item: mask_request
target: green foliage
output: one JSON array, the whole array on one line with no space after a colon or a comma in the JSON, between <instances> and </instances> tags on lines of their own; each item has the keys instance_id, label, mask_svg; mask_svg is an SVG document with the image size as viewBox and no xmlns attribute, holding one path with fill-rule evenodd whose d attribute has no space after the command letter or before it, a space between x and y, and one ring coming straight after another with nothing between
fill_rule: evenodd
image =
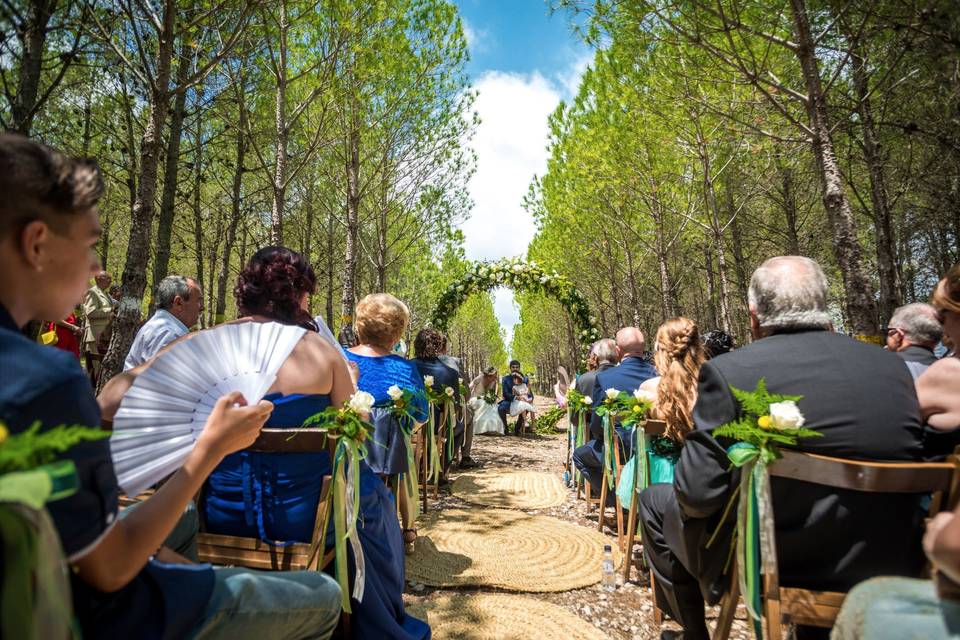
<instances>
[{"instance_id":1,"label":"green foliage","mask_svg":"<svg viewBox=\"0 0 960 640\"><path fill-rule=\"evenodd\" d=\"M554 406L544 414L536 418L536 433L541 434L552 434L556 432L557 425L561 419L565 418L567 412L562 407Z\"/></svg>"},{"instance_id":2,"label":"green foliage","mask_svg":"<svg viewBox=\"0 0 960 640\"><path fill-rule=\"evenodd\" d=\"M100 429L76 425L70 426L62 425L40 432L41 424L38 420L24 431L17 434L9 434L5 425L0 422L0 474L28 470L52 462L61 454L82 442L95 441L109 438L110 432Z\"/></svg>"}]
</instances>

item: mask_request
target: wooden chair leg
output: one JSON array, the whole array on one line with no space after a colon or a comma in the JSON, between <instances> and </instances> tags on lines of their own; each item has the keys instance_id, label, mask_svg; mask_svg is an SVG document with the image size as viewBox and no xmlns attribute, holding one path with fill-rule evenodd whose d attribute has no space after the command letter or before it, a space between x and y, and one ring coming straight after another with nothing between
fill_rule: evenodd
<instances>
[{"instance_id":1,"label":"wooden chair leg","mask_svg":"<svg viewBox=\"0 0 960 640\"><path fill-rule=\"evenodd\" d=\"M782 635L781 612L780 601L776 599L767 598L765 604L765 615L766 637L769 640L782 640Z\"/></svg>"},{"instance_id":2,"label":"wooden chair leg","mask_svg":"<svg viewBox=\"0 0 960 640\"><path fill-rule=\"evenodd\" d=\"M652 567L649 572L649 576L652 604L652 611L653 623L658 629L663 623L663 613L658 603L655 578Z\"/></svg>"},{"instance_id":3,"label":"wooden chair leg","mask_svg":"<svg viewBox=\"0 0 960 640\"><path fill-rule=\"evenodd\" d=\"M599 510L598 523L598 530L602 533L604 528L606 512L606 503L608 488L606 479L604 478L602 482L602 486L600 494L600 502L598 506Z\"/></svg>"},{"instance_id":4,"label":"wooden chair leg","mask_svg":"<svg viewBox=\"0 0 960 640\"><path fill-rule=\"evenodd\" d=\"M721 607L716 626L711 640L727 640L729 636L739 600L739 584L735 568L732 577L732 581L728 592L721 601Z\"/></svg>"},{"instance_id":5,"label":"wooden chair leg","mask_svg":"<svg viewBox=\"0 0 960 640\"><path fill-rule=\"evenodd\" d=\"M614 504L617 529L617 544L622 550L624 542L624 531L623 508L618 496L615 496L615 506Z\"/></svg>"},{"instance_id":6,"label":"wooden chair leg","mask_svg":"<svg viewBox=\"0 0 960 640\"><path fill-rule=\"evenodd\" d=\"M623 580L625 585L630 579L632 564L632 557L637 525L637 494L633 491L628 517L624 542L621 549L624 556L624 561Z\"/></svg>"}]
</instances>

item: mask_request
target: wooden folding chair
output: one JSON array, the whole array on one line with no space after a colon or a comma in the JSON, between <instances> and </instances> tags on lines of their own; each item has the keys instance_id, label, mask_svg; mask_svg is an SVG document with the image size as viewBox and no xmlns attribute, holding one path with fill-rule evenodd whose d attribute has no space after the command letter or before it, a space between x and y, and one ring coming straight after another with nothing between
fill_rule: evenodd
<instances>
[{"instance_id":1,"label":"wooden folding chair","mask_svg":"<svg viewBox=\"0 0 960 640\"><path fill-rule=\"evenodd\" d=\"M223 566L236 566L254 569L285 571L308 570L322 571L334 561L334 549L325 552L326 531L323 526L331 495L332 477L327 475L322 478L321 493L316 512L314 529L310 543L293 543L282 546L269 544L259 539L210 533L205 531L205 524L201 517L201 530L197 538L197 548L200 561ZM328 451L333 459L335 440L326 438L324 432L306 429L295 432L291 429L265 428L248 451L275 453L306 453ZM350 635L349 614L342 613L342 628L346 636Z\"/></svg>"},{"instance_id":2,"label":"wooden folding chair","mask_svg":"<svg viewBox=\"0 0 960 640\"><path fill-rule=\"evenodd\" d=\"M854 461L786 450L783 456L769 467L770 477L790 479L843 489L876 493L911 494L932 494L929 515L955 508L960 480L960 458L953 454L945 462L931 463L902 463ZM763 609L766 637L771 640L781 640L783 624L800 624L827 628L832 627L846 596L846 592L827 592L796 588L780 587L778 574L763 576ZM731 587L722 602L720 615L713 636L714 640L727 640L740 594L738 582L734 571Z\"/></svg>"},{"instance_id":3,"label":"wooden folding chair","mask_svg":"<svg viewBox=\"0 0 960 640\"><path fill-rule=\"evenodd\" d=\"M599 501L598 529L602 534L605 522L607 508L606 503L609 490L606 478L604 476ZM614 489L616 520L617 542L621 549L623 548L624 526L622 508L619 498ZM623 464L621 449L618 443L620 436L614 435L614 449L613 453L616 470L614 481L614 487L619 485Z\"/></svg>"},{"instance_id":4,"label":"wooden folding chair","mask_svg":"<svg viewBox=\"0 0 960 640\"><path fill-rule=\"evenodd\" d=\"M630 579L632 563L630 561L637 531L638 513L638 493L635 489L631 497L628 518L626 525L626 532L622 549L625 560L623 570L623 579L625 584ZM659 420L648 420L637 428L643 428L648 437L662 435L666 429L666 422ZM650 480L649 467L649 460L644 466L648 485ZM651 571L650 580L653 585L653 575ZM655 615L659 610L655 607Z\"/></svg>"}]
</instances>

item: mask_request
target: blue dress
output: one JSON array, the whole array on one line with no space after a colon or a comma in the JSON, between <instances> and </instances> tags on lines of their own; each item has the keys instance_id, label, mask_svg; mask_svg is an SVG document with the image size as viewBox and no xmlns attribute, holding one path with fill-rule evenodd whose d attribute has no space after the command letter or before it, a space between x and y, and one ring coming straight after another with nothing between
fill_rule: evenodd
<instances>
[{"instance_id":1,"label":"blue dress","mask_svg":"<svg viewBox=\"0 0 960 640\"><path fill-rule=\"evenodd\" d=\"M269 453L242 451L227 456L209 477L202 506L207 530L213 533L259 538L266 541L309 542L312 536L322 477L332 472L329 453ZM431 635L429 625L405 613L402 598L405 581L404 548L393 495L366 463L361 463L360 484L360 511L357 527L366 562L365 591L362 602L350 601L354 612L351 620L354 636L359 639L428 640ZM329 406L329 396L293 394L288 396L274 393L264 398L274 403L274 411L265 426L276 428L299 426L309 417ZM332 523L326 537L327 547L333 547L334 533ZM354 573L352 553L349 548L351 581Z\"/></svg>"},{"instance_id":2,"label":"blue dress","mask_svg":"<svg viewBox=\"0 0 960 640\"><path fill-rule=\"evenodd\" d=\"M383 407L392 405L387 389L394 385L414 392L414 400L411 412L415 420L421 423L427 420L427 404L422 377L413 362L396 355L378 356L365 356L346 351L347 358L357 364L359 372L358 389L373 394L376 406ZM380 416L374 416L372 442L368 446L367 463L375 473L392 475L408 472L407 449L397 421Z\"/></svg>"}]
</instances>

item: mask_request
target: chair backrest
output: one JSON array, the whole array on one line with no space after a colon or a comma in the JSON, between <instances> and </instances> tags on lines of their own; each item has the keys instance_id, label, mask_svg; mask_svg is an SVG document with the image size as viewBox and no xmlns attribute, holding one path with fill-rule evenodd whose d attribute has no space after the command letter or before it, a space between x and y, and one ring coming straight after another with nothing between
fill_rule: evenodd
<instances>
[{"instance_id":1,"label":"chair backrest","mask_svg":"<svg viewBox=\"0 0 960 640\"><path fill-rule=\"evenodd\" d=\"M335 439L328 438L325 432L308 428L297 429L287 428L263 428L256 440L247 450L256 452L275 453L314 453L326 451L332 454L336 443Z\"/></svg>"},{"instance_id":2,"label":"chair backrest","mask_svg":"<svg viewBox=\"0 0 960 640\"><path fill-rule=\"evenodd\" d=\"M662 420L648 419L644 424L643 429L647 436L654 436L663 435L666 430L666 423Z\"/></svg>"},{"instance_id":3,"label":"chair backrest","mask_svg":"<svg viewBox=\"0 0 960 640\"><path fill-rule=\"evenodd\" d=\"M883 462L850 460L788 450L783 450L783 457L768 467L770 476L803 481L843 489L876 493L888 493L933 494L934 498L930 512L953 508L957 500L957 487L960 480L960 459L953 455L943 462Z\"/></svg>"}]
</instances>

